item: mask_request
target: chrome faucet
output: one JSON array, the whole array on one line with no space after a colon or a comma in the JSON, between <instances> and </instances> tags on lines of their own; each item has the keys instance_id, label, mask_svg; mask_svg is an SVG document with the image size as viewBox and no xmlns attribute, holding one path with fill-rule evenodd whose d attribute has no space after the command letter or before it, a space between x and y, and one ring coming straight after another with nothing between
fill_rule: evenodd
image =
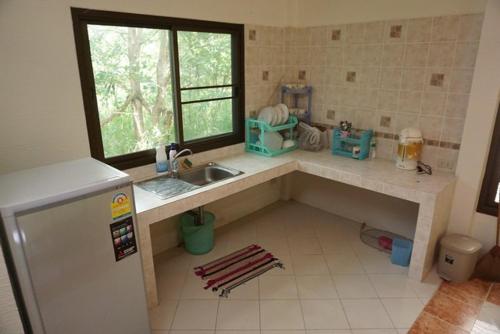
<instances>
[{"instance_id":1,"label":"chrome faucet","mask_svg":"<svg viewBox=\"0 0 500 334\"><path fill-rule=\"evenodd\" d=\"M194 153L189 149L184 149L180 151L172 158L174 159L170 160L169 161L169 167L170 173L169 171L169 176L173 178L177 178L179 173L179 170L178 163L176 163L178 158L180 158L182 154L188 152L189 154L187 155L191 155Z\"/></svg>"}]
</instances>

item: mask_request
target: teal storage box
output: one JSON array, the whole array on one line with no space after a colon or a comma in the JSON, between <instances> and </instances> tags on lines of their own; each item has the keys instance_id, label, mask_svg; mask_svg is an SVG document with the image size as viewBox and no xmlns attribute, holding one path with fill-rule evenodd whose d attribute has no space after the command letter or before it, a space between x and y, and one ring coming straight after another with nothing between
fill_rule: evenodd
<instances>
[{"instance_id":1,"label":"teal storage box","mask_svg":"<svg viewBox=\"0 0 500 334\"><path fill-rule=\"evenodd\" d=\"M213 249L214 243L214 227L215 217L212 213L205 211L204 214L204 224L198 225L195 224L195 216L188 213L181 214L181 232L184 242L185 250L194 255L199 255L207 253Z\"/></svg>"},{"instance_id":2,"label":"teal storage box","mask_svg":"<svg viewBox=\"0 0 500 334\"><path fill-rule=\"evenodd\" d=\"M370 147L371 140L373 135L373 130L369 130L353 131L353 133L346 137L342 136L342 131L338 128L334 128L332 139L332 154L356 159L361 160L365 159L369 157ZM356 156L353 155L353 147L359 147L359 154Z\"/></svg>"},{"instance_id":3,"label":"teal storage box","mask_svg":"<svg viewBox=\"0 0 500 334\"><path fill-rule=\"evenodd\" d=\"M413 244L411 240L395 238L393 241L392 245L391 262L394 264L407 267L410 263L411 255Z\"/></svg>"}]
</instances>

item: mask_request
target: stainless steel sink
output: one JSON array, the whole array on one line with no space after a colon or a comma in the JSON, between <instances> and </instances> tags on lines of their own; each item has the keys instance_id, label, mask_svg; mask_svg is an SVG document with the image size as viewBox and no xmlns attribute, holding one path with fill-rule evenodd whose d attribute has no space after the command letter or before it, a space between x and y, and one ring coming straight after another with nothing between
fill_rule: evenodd
<instances>
[{"instance_id":1,"label":"stainless steel sink","mask_svg":"<svg viewBox=\"0 0 500 334\"><path fill-rule=\"evenodd\" d=\"M214 163L209 163L209 164L190 170L180 174L178 179L180 179L194 185L203 186L232 177L242 174L243 172L233 169L221 166Z\"/></svg>"},{"instance_id":2,"label":"stainless steel sink","mask_svg":"<svg viewBox=\"0 0 500 334\"><path fill-rule=\"evenodd\" d=\"M178 179L167 176L161 176L148 180L137 183L137 186L145 190L153 193L159 197L165 199L184 193L233 177L243 174L241 171L218 165L214 163L210 163L179 173Z\"/></svg>"}]
</instances>

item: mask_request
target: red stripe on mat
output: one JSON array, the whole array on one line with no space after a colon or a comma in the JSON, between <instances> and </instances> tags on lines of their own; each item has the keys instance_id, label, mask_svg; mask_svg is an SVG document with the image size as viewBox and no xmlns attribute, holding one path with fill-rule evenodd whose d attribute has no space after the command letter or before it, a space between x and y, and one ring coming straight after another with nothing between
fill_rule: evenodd
<instances>
[{"instance_id":1,"label":"red stripe on mat","mask_svg":"<svg viewBox=\"0 0 500 334\"><path fill-rule=\"evenodd\" d=\"M227 278L258 264L267 259L272 259L273 257L274 256L270 253L266 253L265 255L253 261L251 261L227 273L213 279L209 280L204 288L205 289L207 289L211 287L217 283Z\"/></svg>"},{"instance_id":2,"label":"red stripe on mat","mask_svg":"<svg viewBox=\"0 0 500 334\"><path fill-rule=\"evenodd\" d=\"M232 261L251 253L252 252L256 250L261 249L261 247L256 245L252 245L243 251L241 250L234 253L232 253L236 255L231 254L221 259L215 260L217 261L212 261L209 266L201 266L196 268L195 274L199 276L204 276L209 271L215 268L222 266L231 262Z\"/></svg>"}]
</instances>

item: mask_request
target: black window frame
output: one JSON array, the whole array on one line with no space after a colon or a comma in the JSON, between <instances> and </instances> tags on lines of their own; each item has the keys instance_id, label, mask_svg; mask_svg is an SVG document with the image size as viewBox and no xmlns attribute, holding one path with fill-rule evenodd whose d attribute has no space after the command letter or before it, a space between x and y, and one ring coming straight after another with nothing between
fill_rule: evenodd
<instances>
[{"instance_id":1,"label":"black window frame","mask_svg":"<svg viewBox=\"0 0 500 334\"><path fill-rule=\"evenodd\" d=\"M494 216L497 216L498 212L498 203L495 202L495 199L498 187L498 182L500 182L500 103L499 105L489 150L488 159L482 184L477 209L478 212Z\"/></svg>"},{"instance_id":2,"label":"black window frame","mask_svg":"<svg viewBox=\"0 0 500 334\"><path fill-rule=\"evenodd\" d=\"M172 63L173 89L175 128L178 141L182 148L189 148L195 153L209 150L244 142L245 89L244 70L244 25L238 24L150 15L88 9L71 7L71 11L76 49L81 85L91 156L121 170L153 163L155 159L155 149L151 149L107 158L105 158L99 118L97 99L95 88L87 26L89 24L123 26L144 28L163 29L170 31ZM182 109L179 64L177 38L177 31L187 31L223 33L231 34L232 62L232 84L223 86L232 87L233 113L232 111L233 132L187 141L183 138ZM205 86L211 88L216 86Z\"/></svg>"}]
</instances>

